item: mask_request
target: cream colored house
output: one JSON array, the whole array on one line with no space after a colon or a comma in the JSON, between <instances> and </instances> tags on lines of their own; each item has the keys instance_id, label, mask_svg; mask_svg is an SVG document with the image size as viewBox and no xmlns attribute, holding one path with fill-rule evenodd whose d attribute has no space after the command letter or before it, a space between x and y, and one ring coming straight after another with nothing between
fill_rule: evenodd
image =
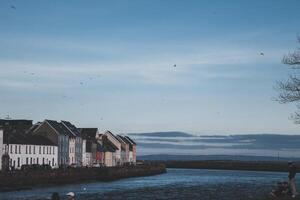
<instances>
[{"instance_id":1,"label":"cream colored house","mask_svg":"<svg viewBox=\"0 0 300 200\"><path fill-rule=\"evenodd\" d=\"M116 147L115 154L115 159L116 165L121 165L122 161L121 160L121 143L117 137L112 133L109 131L105 131L104 135L106 135L109 141Z\"/></svg>"}]
</instances>

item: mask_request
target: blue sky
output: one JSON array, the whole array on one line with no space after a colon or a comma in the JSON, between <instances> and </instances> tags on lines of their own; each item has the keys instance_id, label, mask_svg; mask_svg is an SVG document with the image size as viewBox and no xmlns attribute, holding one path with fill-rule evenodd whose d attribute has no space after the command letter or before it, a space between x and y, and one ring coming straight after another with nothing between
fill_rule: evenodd
<instances>
[{"instance_id":1,"label":"blue sky","mask_svg":"<svg viewBox=\"0 0 300 200\"><path fill-rule=\"evenodd\" d=\"M300 2L296 0L284 1L157 1L55 1L15 1L2 0L0 4L0 103L1 117L26 118L38 121L45 119L68 120L79 126L92 126L119 132L137 132L179 130L196 134L209 133L227 134L234 133L299 133L299 125L295 125L288 117L294 110L296 105L282 105L272 100L277 94L274 88L276 81L286 79L292 71L281 63L282 56L298 47L296 37L300 34L299 13Z\"/></svg>"}]
</instances>

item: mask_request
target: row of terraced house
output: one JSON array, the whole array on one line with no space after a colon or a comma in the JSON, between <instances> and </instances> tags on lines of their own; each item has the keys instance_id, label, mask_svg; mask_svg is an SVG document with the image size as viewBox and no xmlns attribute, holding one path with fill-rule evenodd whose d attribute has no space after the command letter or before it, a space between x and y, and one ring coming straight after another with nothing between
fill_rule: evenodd
<instances>
[{"instance_id":1,"label":"row of terraced house","mask_svg":"<svg viewBox=\"0 0 300 200\"><path fill-rule=\"evenodd\" d=\"M22 169L22 166L35 166L39 165L48 166L52 168L67 167L96 167L105 166L110 167L115 166L136 164L136 143L130 137L123 135L116 135L109 131L101 132L96 128L78 128L73 124L67 121L46 120L33 124L33 120L24 120L0 119L0 169L4 170L15 169Z\"/></svg>"}]
</instances>

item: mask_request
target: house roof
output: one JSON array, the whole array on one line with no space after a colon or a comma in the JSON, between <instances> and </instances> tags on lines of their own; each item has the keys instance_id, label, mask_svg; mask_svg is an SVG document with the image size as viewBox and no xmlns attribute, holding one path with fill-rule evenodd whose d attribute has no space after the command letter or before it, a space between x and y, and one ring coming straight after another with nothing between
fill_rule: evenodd
<instances>
[{"instance_id":1,"label":"house roof","mask_svg":"<svg viewBox=\"0 0 300 200\"><path fill-rule=\"evenodd\" d=\"M85 140L91 139L95 139L96 137L97 131L98 133L98 128L79 128L80 136L81 134L82 139L87 139Z\"/></svg>"},{"instance_id":2,"label":"house roof","mask_svg":"<svg viewBox=\"0 0 300 200\"><path fill-rule=\"evenodd\" d=\"M111 132L108 130L104 132L106 133L104 134L110 134L113 138L119 142L120 142L118 138Z\"/></svg>"},{"instance_id":3,"label":"house roof","mask_svg":"<svg viewBox=\"0 0 300 200\"><path fill-rule=\"evenodd\" d=\"M116 139L117 138L119 142L123 143L127 144L126 143L121 135L116 135Z\"/></svg>"},{"instance_id":4,"label":"house roof","mask_svg":"<svg viewBox=\"0 0 300 200\"><path fill-rule=\"evenodd\" d=\"M32 127L32 120L26 120L22 119L17 120L11 119L0 119L0 126L2 127L3 131L3 142L5 143L9 143L11 139L20 135L25 135L25 134L30 127Z\"/></svg>"},{"instance_id":5,"label":"house roof","mask_svg":"<svg viewBox=\"0 0 300 200\"><path fill-rule=\"evenodd\" d=\"M30 127L26 132L26 134L32 134L41 124L41 122L39 122L35 124Z\"/></svg>"},{"instance_id":6,"label":"house roof","mask_svg":"<svg viewBox=\"0 0 300 200\"><path fill-rule=\"evenodd\" d=\"M129 140L133 145L137 145L136 144L129 136L125 136L125 138Z\"/></svg>"},{"instance_id":7,"label":"house roof","mask_svg":"<svg viewBox=\"0 0 300 200\"><path fill-rule=\"evenodd\" d=\"M76 126L71 123L67 121L61 121L61 122L71 133L71 135L69 136L74 137L78 137L80 136L80 132L77 128Z\"/></svg>"},{"instance_id":8,"label":"house roof","mask_svg":"<svg viewBox=\"0 0 300 200\"><path fill-rule=\"evenodd\" d=\"M127 144L129 145L129 150L132 151L133 149L133 144L125 137L121 136L126 143Z\"/></svg>"},{"instance_id":9,"label":"house roof","mask_svg":"<svg viewBox=\"0 0 300 200\"><path fill-rule=\"evenodd\" d=\"M47 138L39 135L35 135L27 134L26 135L22 134L9 134L8 139L8 143L11 144L21 144L36 145L40 145L57 146Z\"/></svg>"},{"instance_id":10,"label":"house roof","mask_svg":"<svg viewBox=\"0 0 300 200\"><path fill-rule=\"evenodd\" d=\"M45 122L46 122L54 129L60 134L71 136L73 136L73 133L69 130L61 123L58 122L54 120L45 120Z\"/></svg>"},{"instance_id":11,"label":"house roof","mask_svg":"<svg viewBox=\"0 0 300 200\"><path fill-rule=\"evenodd\" d=\"M118 150L118 146L117 148L108 138L104 136L103 138L102 136L102 145L104 152L116 152L114 151Z\"/></svg>"},{"instance_id":12,"label":"house roof","mask_svg":"<svg viewBox=\"0 0 300 200\"><path fill-rule=\"evenodd\" d=\"M27 144L39 145L43 145L56 146L52 141L45 137L38 135L31 135L27 137L26 140L27 140Z\"/></svg>"}]
</instances>

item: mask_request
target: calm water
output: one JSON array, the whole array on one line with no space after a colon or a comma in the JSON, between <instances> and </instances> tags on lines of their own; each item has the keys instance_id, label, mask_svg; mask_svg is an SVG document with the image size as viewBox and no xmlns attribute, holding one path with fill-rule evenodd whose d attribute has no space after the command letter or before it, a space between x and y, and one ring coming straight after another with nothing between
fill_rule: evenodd
<instances>
[{"instance_id":1,"label":"calm water","mask_svg":"<svg viewBox=\"0 0 300 200\"><path fill-rule=\"evenodd\" d=\"M287 173L269 172L236 171L216 170L190 169L168 169L168 173L149 177L131 178L107 183L99 182L79 184L42 188L36 188L32 190L13 192L0 193L0 200L17 199L46 199L50 197L53 192L59 192L63 200L65 194L70 191L75 192L78 197L77 199L102 199L107 194L121 193L123 194L130 193L131 196L126 199L143 199L141 196L133 198L136 195L144 195L148 192L150 195L152 191L159 189L161 193L162 188L193 188L210 187L212 188L219 185L249 184L253 185L270 186L281 180L286 180ZM115 195L110 195L109 199L118 199L113 196ZM141 194L132 191L139 191ZM149 199L145 197L144 199Z\"/></svg>"}]
</instances>

